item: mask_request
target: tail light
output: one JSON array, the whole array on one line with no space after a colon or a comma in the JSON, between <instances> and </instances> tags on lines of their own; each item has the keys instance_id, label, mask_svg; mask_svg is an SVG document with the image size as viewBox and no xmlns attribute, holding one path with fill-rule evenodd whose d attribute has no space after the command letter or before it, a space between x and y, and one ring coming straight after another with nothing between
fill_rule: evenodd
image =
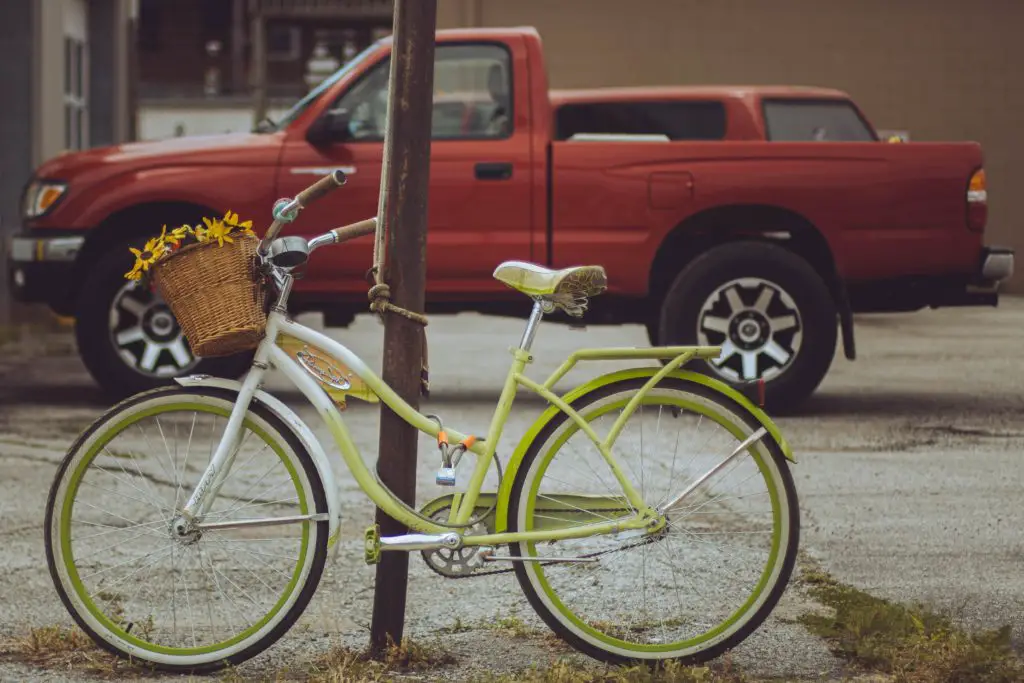
<instances>
[{"instance_id":1,"label":"tail light","mask_svg":"<svg viewBox=\"0 0 1024 683\"><path fill-rule=\"evenodd\" d=\"M970 178L967 191L967 228L974 232L983 232L987 222L987 187L985 170L983 168L975 171Z\"/></svg>"}]
</instances>

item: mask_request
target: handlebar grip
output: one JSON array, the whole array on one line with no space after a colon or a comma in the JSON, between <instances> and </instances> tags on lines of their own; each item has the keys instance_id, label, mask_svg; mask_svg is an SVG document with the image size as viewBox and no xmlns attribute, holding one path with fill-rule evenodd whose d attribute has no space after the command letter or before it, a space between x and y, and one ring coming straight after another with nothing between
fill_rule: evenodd
<instances>
[{"instance_id":1,"label":"handlebar grip","mask_svg":"<svg viewBox=\"0 0 1024 683\"><path fill-rule=\"evenodd\" d=\"M339 227L331 230L335 237L337 243L341 243L363 235L372 234L376 231L377 222L377 218L373 217L359 222L344 226Z\"/></svg>"},{"instance_id":2,"label":"handlebar grip","mask_svg":"<svg viewBox=\"0 0 1024 683\"><path fill-rule=\"evenodd\" d=\"M305 189L296 196L295 200L301 208L305 208L315 201L346 183L346 176L340 169L336 169Z\"/></svg>"}]
</instances>

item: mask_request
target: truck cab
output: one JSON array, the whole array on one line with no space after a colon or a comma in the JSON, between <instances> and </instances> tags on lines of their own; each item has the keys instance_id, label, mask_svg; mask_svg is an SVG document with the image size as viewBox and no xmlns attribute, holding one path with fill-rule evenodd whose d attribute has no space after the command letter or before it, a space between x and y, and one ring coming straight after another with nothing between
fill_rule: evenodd
<instances>
[{"instance_id":1,"label":"truck cab","mask_svg":"<svg viewBox=\"0 0 1024 683\"><path fill-rule=\"evenodd\" d=\"M721 345L722 356L694 366L741 390L763 381L769 403L777 410L795 407L812 394L826 375L840 339L847 359L855 359L853 312L908 311L930 306L996 305L1000 284L1013 274L1013 251L985 244L987 188L982 147L974 142L889 143L880 139L865 113L841 90L792 86L672 86L549 91L540 35L528 28L439 30L436 43L427 246L426 312L528 315L528 304L491 276L499 262L522 259L555 268L600 263L608 274L608 294L591 302L588 323L645 325L652 343ZM168 227L234 212L263 229L276 199L293 195L334 168L347 173L347 188L312 206L290 230L309 236L378 214L391 38L373 44L304 97L278 121L263 120L252 132L125 144L57 156L38 167L24 191L23 230L12 242L9 257L15 296L74 318L79 351L92 376L113 397L123 397L195 371L232 377L246 370L249 357L195 358L168 306L153 292L123 278L133 259L127 249ZM322 311L328 326L344 326L367 307L365 274L372 261L372 240L365 237L312 261L292 294L293 311Z\"/></svg>"}]
</instances>

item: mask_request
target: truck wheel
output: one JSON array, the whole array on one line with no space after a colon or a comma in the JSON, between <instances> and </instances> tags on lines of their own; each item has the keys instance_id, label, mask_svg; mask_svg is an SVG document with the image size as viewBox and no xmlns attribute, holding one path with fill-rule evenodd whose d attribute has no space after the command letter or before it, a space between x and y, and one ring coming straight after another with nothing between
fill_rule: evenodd
<instances>
[{"instance_id":1,"label":"truck wheel","mask_svg":"<svg viewBox=\"0 0 1024 683\"><path fill-rule=\"evenodd\" d=\"M199 359L195 357L169 307L157 292L124 278L132 263L127 243L111 249L93 265L85 280L76 312L75 333L79 354L90 374L110 398L118 400L136 393L172 383L174 377L197 373L236 379L251 363L252 353L219 358Z\"/></svg>"},{"instance_id":2,"label":"truck wheel","mask_svg":"<svg viewBox=\"0 0 1024 683\"><path fill-rule=\"evenodd\" d=\"M837 311L825 282L806 261L789 251L773 244L748 241L720 245L698 256L679 274L665 296L659 324L660 344L722 346L722 354L713 361L696 363L694 367L741 390L762 377L765 381L766 407L780 412L792 409L813 393L829 370L837 344Z\"/></svg>"}]
</instances>

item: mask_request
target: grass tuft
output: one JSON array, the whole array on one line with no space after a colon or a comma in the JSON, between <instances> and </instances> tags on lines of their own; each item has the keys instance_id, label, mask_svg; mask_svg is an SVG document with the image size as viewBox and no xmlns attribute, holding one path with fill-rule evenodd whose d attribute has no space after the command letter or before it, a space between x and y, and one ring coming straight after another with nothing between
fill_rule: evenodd
<instances>
[{"instance_id":1,"label":"grass tuft","mask_svg":"<svg viewBox=\"0 0 1024 683\"><path fill-rule=\"evenodd\" d=\"M841 583L825 572L810 570L804 572L801 580L809 595L834 611L833 615L806 614L798 619L809 631L825 640L833 653L865 670L889 675L896 681L907 683L1006 683L1024 680L1024 664L1010 648L1010 626L971 635L955 627L950 618L920 605L904 606L887 601Z\"/></svg>"},{"instance_id":2,"label":"grass tuft","mask_svg":"<svg viewBox=\"0 0 1024 683\"><path fill-rule=\"evenodd\" d=\"M638 666L632 667L612 667L598 671L585 671L577 664L563 660L546 667L535 667L518 674L494 675L471 679L472 683L746 683L748 679L733 669L726 658L711 666L689 667L671 661L655 667Z\"/></svg>"},{"instance_id":3,"label":"grass tuft","mask_svg":"<svg viewBox=\"0 0 1024 683\"><path fill-rule=\"evenodd\" d=\"M522 638L534 637L543 635L543 632L526 624L522 619L517 616L512 616L500 617L496 616L491 628L517 639Z\"/></svg>"},{"instance_id":4,"label":"grass tuft","mask_svg":"<svg viewBox=\"0 0 1024 683\"><path fill-rule=\"evenodd\" d=\"M56 626L33 628L24 636L0 640L0 661L17 662L45 669L84 673L101 679L121 679L129 672L136 676L148 674L148 670L99 649L91 639L79 629Z\"/></svg>"},{"instance_id":5,"label":"grass tuft","mask_svg":"<svg viewBox=\"0 0 1024 683\"><path fill-rule=\"evenodd\" d=\"M390 679L389 674L399 673L422 672L455 664L457 658L436 644L423 644L405 638L399 647L393 643L376 658L368 651L355 651L348 648L334 648L313 663L308 676L302 679L314 683L373 683Z\"/></svg>"}]
</instances>

